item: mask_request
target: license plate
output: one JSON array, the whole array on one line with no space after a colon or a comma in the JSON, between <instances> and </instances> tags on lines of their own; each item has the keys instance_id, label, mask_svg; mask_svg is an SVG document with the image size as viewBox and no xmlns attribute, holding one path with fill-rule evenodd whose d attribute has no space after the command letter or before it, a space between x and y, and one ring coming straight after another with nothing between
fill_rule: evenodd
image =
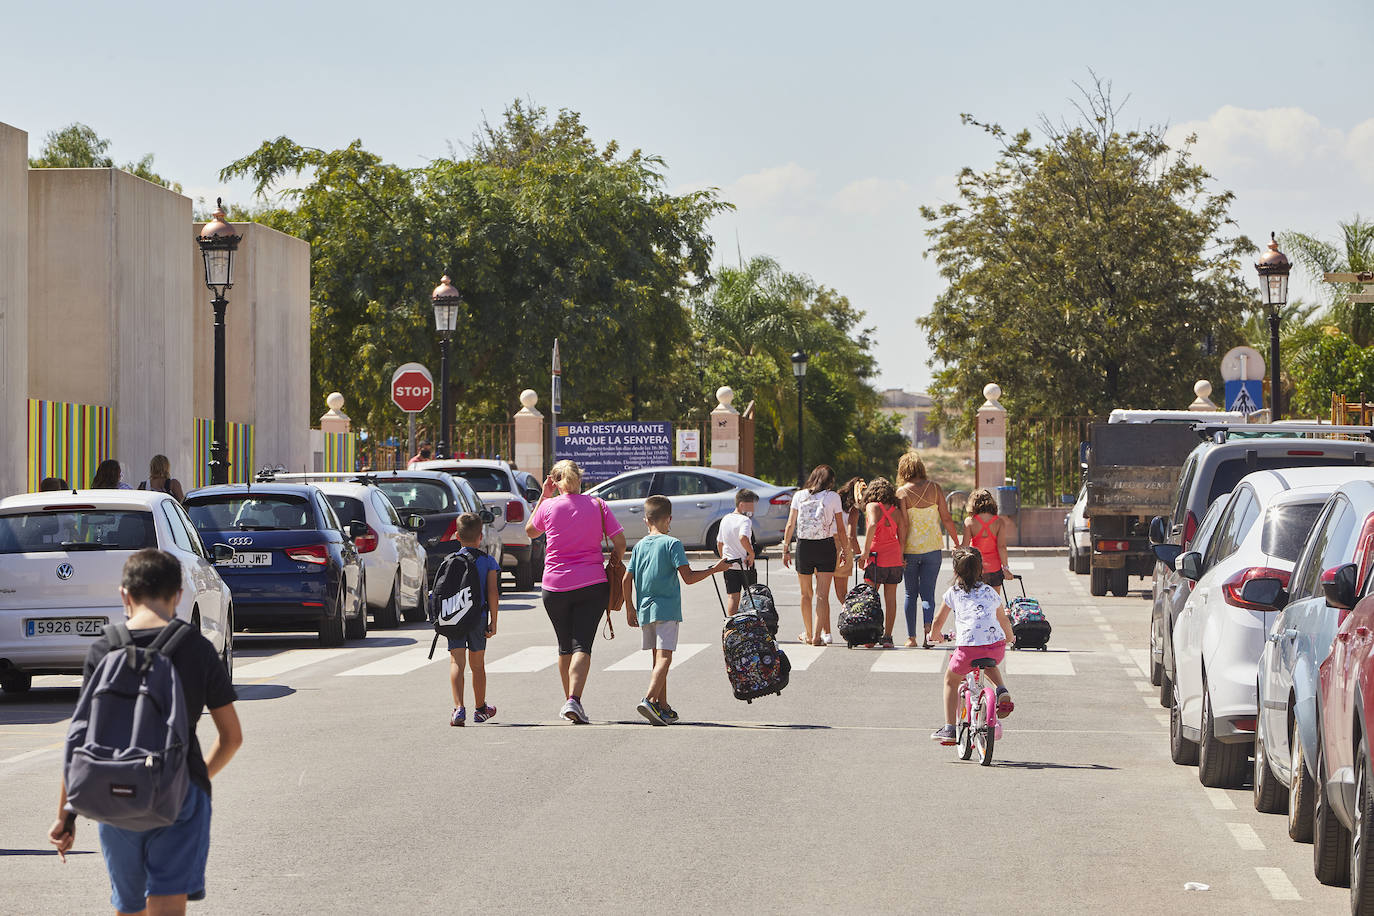
<instances>
[{"instance_id":1,"label":"license plate","mask_svg":"<svg viewBox=\"0 0 1374 916\"><path fill-rule=\"evenodd\" d=\"M241 552L236 554L229 560L220 562L216 565L231 567L266 567L271 565L273 555L269 552Z\"/></svg>"},{"instance_id":2,"label":"license plate","mask_svg":"<svg viewBox=\"0 0 1374 916\"><path fill-rule=\"evenodd\" d=\"M83 618L47 618L25 619L25 636L30 638L54 635L72 635L90 637L100 636L104 626L108 624L108 617L85 617Z\"/></svg>"}]
</instances>

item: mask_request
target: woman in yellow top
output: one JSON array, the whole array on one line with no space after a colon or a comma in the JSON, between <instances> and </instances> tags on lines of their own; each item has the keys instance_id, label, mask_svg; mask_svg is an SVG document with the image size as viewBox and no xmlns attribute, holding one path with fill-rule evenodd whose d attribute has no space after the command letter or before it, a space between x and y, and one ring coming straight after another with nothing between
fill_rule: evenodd
<instances>
[{"instance_id":1,"label":"woman in yellow top","mask_svg":"<svg viewBox=\"0 0 1374 916\"><path fill-rule=\"evenodd\" d=\"M905 595L904 612L908 634L907 647L915 647L917 642L915 638L918 602L922 608L924 624L922 646L931 649L930 630L934 615L934 596L943 556L942 528L949 534L954 548L960 546L959 534L948 508L943 490L939 484L928 478L925 466L916 451L912 450L902 455L898 465L898 500L907 517L907 536L903 549Z\"/></svg>"}]
</instances>

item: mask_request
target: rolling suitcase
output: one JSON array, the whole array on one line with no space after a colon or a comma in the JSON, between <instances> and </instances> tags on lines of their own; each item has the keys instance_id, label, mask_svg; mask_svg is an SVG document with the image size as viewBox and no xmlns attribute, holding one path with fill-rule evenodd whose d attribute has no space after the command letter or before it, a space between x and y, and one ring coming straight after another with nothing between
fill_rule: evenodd
<instances>
[{"instance_id":1,"label":"rolling suitcase","mask_svg":"<svg viewBox=\"0 0 1374 916\"><path fill-rule=\"evenodd\" d=\"M877 588L868 582L860 582L846 596L837 623L839 634L849 648L859 645L872 645L882 638L884 630L884 616Z\"/></svg>"},{"instance_id":2,"label":"rolling suitcase","mask_svg":"<svg viewBox=\"0 0 1374 916\"><path fill-rule=\"evenodd\" d=\"M1008 617L1010 618L1015 639L1014 649L1039 649L1046 652L1052 629L1051 625L1045 616L1038 600L1027 596L1023 578L1018 575L1013 577L1020 583L1022 596L1011 600L1008 605Z\"/></svg>"},{"instance_id":3,"label":"rolling suitcase","mask_svg":"<svg viewBox=\"0 0 1374 916\"><path fill-rule=\"evenodd\" d=\"M786 654L780 649L774 637L777 625L775 608L771 626L763 611L751 605L751 607L725 619L722 634L722 644L727 676L735 697L750 703L756 698L770 694L780 694L789 683L791 666ZM725 606L717 585L716 590L724 616Z\"/></svg>"}]
</instances>

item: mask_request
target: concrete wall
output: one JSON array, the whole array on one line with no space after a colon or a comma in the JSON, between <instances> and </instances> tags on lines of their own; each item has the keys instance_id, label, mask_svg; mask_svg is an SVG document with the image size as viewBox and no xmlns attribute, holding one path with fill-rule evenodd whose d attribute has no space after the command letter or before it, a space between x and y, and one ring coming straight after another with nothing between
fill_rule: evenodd
<instances>
[{"instance_id":1,"label":"concrete wall","mask_svg":"<svg viewBox=\"0 0 1374 916\"><path fill-rule=\"evenodd\" d=\"M1070 510L1070 507L1021 507L1018 515L1012 518L1016 526L1016 534L1009 540L1012 546L1042 547L1053 547L1064 546L1064 520Z\"/></svg>"},{"instance_id":2,"label":"concrete wall","mask_svg":"<svg viewBox=\"0 0 1374 916\"><path fill-rule=\"evenodd\" d=\"M193 276L184 269L187 226L191 225L192 209L190 199L116 169L42 169L29 172L29 397L109 406L113 413L114 456L124 464L126 480L133 485L145 477L153 454L167 454L175 476L188 477L192 460L192 363L191 316L187 308Z\"/></svg>"},{"instance_id":3,"label":"concrete wall","mask_svg":"<svg viewBox=\"0 0 1374 916\"><path fill-rule=\"evenodd\" d=\"M280 464L296 470L310 466L309 344L310 248L306 242L257 224L235 224L243 237L234 260L234 287L228 292L226 366L227 419L254 425L255 459L258 466ZM202 258L193 241L191 254L196 280L191 295L195 317L194 342L195 357L194 412L197 417L213 419L213 318L209 291L204 287ZM204 224L194 224L191 236L198 236Z\"/></svg>"},{"instance_id":4,"label":"concrete wall","mask_svg":"<svg viewBox=\"0 0 1374 916\"><path fill-rule=\"evenodd\" d=\"M27 465L28 325L28 260L29 254L27 133L0 122L0 497L25 490Z\"/></svg>"}]
</instances>

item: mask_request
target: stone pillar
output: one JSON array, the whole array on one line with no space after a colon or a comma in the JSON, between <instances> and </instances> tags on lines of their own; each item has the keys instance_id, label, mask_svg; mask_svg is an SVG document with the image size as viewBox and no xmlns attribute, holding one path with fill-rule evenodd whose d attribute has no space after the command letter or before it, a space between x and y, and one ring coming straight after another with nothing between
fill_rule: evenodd
<instances>
[{"instance_id":1,"label":"stone pillar","mask_svg":"<svg viewBox=\"0 0 1374 916\"><path fill-rule=\"evenodd\" d=\"M976 486L991 489L1004 485L1006 472L1006 412L998 400L1002 392L998 385L989 383L983 390L986 400L977 413L976 452Z\"/></svg>"},{"instance_id":2,"label":"stone pillar","mask_svg":"<svg viewBox=\"0 0 1374 916\"><path fill-rule=\"evenodd\" d=\"M535 408L539 397L533 389L525 389L519 397L523 408L513 416L514 432L514 465L519 469L542 479L545 471L544 454L545 437L544 430L544 416Z\"/></svg>"},{"instance_id":3,"label":"stone pillar","mask_svg":"<svg viewBox=\"0 0 1374 916\"><path fill-rule=\"evenodd\" d=\"M28 277L29 243L28 134L0 122L0 431L0 498L27 490L28 456L27 435L29 384L29 364Z\"/></svg>"},{"instance_id":4,"label":"stone pillar","mask_svg":"<svg viewBox=\"0 0 1374 916\"><path fill-rule=\"evenodd\" d=\"M710 437L711 457L711 467L727 471L738 472L740 467L740 414L731 404L735 393L730 387L725 386L718 389L716 393L718 403L711 413L711 433Z\"/></svg>"},{"instance_id":5,"label":"stone pillar","mask_svg":"<svg viewBox=\"0 0 1374 916\"><path fill-rule=\"evenodd\" d=\"M1209 397L1213 389L1211 383L1205 379L1196 381L1194 386L1195 400L1186 408L1191 411L1217 411L1218 407Z\"/></svg>"},{"instance_id":6,"label":"stone pillar","mask_svg":"<svg viewBox=\"0 0 1374 916\"><path fill-rule=\"evenodd\" d=\"M345 401L344 397L341 393L336 391L328 395L326 399L329 410L320 417L320 431L326 433L347 433L351 431L351 419L341 411Z\"/></svg>"}]
</instances>

